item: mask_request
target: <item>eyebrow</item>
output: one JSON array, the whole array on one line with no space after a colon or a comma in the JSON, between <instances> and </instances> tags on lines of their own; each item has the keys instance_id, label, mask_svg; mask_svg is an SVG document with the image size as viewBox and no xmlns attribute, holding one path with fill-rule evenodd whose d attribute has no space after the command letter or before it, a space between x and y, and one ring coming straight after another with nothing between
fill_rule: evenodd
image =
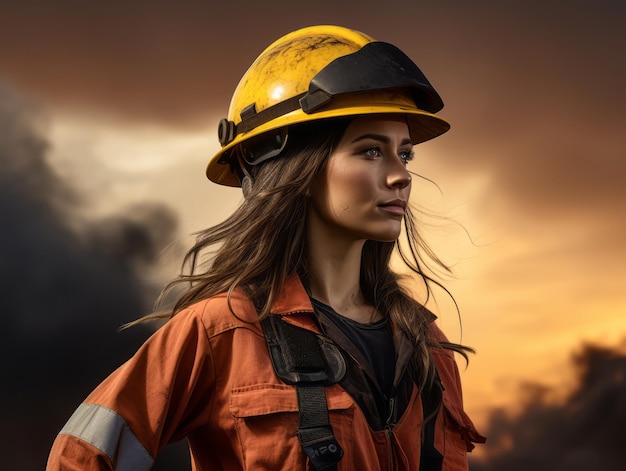
<instances>
[{"instance_id":1,"label":"eyebrow","mask_svg":"<svg viewBox=\"0 0 626 471\"><path fill-rule=\"evenodd\" d=\"M364 134L354 139L351 143L353 144L362 140L370 139L374 140L379 141L385 144L390 144L390 138L384 135L374 134ZM399 144L402 145L412 144L410 138L406 138Z\"/></svg>"}]
</instances>

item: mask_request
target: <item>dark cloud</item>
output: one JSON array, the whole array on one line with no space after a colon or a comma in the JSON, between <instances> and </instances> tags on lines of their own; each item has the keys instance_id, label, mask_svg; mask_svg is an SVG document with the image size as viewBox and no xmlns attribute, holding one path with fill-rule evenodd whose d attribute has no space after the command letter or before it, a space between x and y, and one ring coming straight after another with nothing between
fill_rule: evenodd
<instances>
[{"instance_id":1,"label":"dark cloud","mask_svg":"<svg viewBox=\"0 0 626 471\"><path fill-rule=\"evenodd\" d=\"M472 470L477 471L559 470L578 471L597 469L605 471L623 470L623 429L626 419L626 342L620 348L612 348L596 345L586 345L572 358L576 376L576 386L563 402L556 402L551 399L552 391L539 383L526 385L521 398L522 412L514 415L502 410L492 413L488 433L489 439L486 459L473 462Z\"/></svg>"},{"instance_id":2,"label":"dark cloud","mask_svg":"<svg viewBox=\"0 0 626 471\"><path fill-rule=\"evenodd\" d=\"M175 218L167 208L147 204L94 223L87 223L73 215L80 198L68 184L55 175L46 160L48 145L37 127L36 115L5 88L0 88L0 217L3 222L0 234L0 271L2 328L0 332L0 354L4 360L0 369L3 385L0 394L2 413L0 434L3 444L3 467L10 469L43 469L52 440L74 409L94 386L132 353L149 332L146 327L118 333L118 326L150 311L147 298L154 298L156 287L142 281L139 273L157 262L157 253L174 234Z\"/></svg>"},{"instance_id":3,"label":"dark cloud","mask_svg":"<svg viewBox=\"0 0 626 471\"><path fill-rule=\"evenodd\" d=\"M626 121L626 97L622 91L626 75L626 60L622 51L626 33L621 24L625 11L624 5L606 1L597 4L579 2L547 2L516 8L507 2L500 7L510 9L509 13L497 9L482 16L473 14L470 21L475 34L469 34L465 41L447 42L441 51L454 74L443 77L448 106L443 111L453 122L453 132L442 140L442 146L448 149L446 161L456 170L462 172L483 171L493 175L492 194L508 200L521 215L550 220L578 217L606 218L621 215L619 200L626 198L626 190L622 182L626 175L626 162L622 157L626 151L622 130Z\"/></svg>"},{"instance_id":4,"label":"dark cloud","mask_svg":"<svg viewBox=\"0 0 626 471\"><path fill-rule=\"evenodd\" d=\"M494 193L509 199L518 210L547 218L568 217L581 212L615 216L616 206L609 202L626 197L621 181L626 175L622 129L626 119L626 96L621 89L626 78L624 4L610 0L554 2L530 1L498 2L494 0L430 4L392 0L382 10L377 2L360 2L358 6L322 0L315 3L315 8L302 8L284 0L239 3L234 10L231 4L202 2L133 1L120 4L67 1L52 4L39 0L8 3L0 18L0 73L31 92L36 92L55 107L80 106L133 119L206 129L207 121L225 113L235 84L258 53L278 36L304 25L334 22L360 29L378 38L397 44L416 60L442 94L447 105L442 114L452 121L453 130L438 143L448 156L449 167L457 171L488 171L494 175Z\"/></svg>"},{"instance_id":5,"label":"dark cloud","mask_svg":"<svg viewBox=\"0 0 626 471\"><path fill-rule=\"evenodd\" d=\"M0 52L2 72L24 87L38 91L57 104L80 104L113 110L135 117L177 125L205 120L208 108L223 114L236 83L258 53L277 37L296 28L313 24L337 23L360 29L378 38L396 43L412 55L436 81L450 90L467 85L482 71L517 69L512 44L518 49L529 43L528 53L536 52L536 48L560 33L577 13L600 11L599 7L573 8L571 2L564 8L546 7L542 2L506 3L484 0L470 3L427 5L399 0L389 0L381 10L379 2L365 1L356 4L319 0L314 7L298 6L289 1L240 2L234 10L231 5L205 2L133 1L122 4L66 1L51 4L42 0L22 0L4 8L0 23ZM481 83L468 92L483 95L490 83ZM521 73L514 77L517 82L533 74L519 65ZM597 27L587 19L587 31ZM542 54L534 54L535 62ZM502 81L495 84L501 90Z\"/></svg>"},{"instance_id":6,"label":"dark cloud","mask_svg":"<svg viewBox=\"0 0 626 471\"><path fill-rule=\"evenodd\" d=\"M171 126L205 125L208 113L225 113L238 80L261 50L279 36L293 29L322 21L320 10L299 9L291 2L275 2L271 5L254 2L240 4L234 9L232 5L206 2L133 1L118 5L107 3L64 2L60 5L42 1L28 0L5 9L0 20L0 72L31 92L35 92L55 106L75 106L105 110L126 118L165 123ZM337 16L350 7L334 4L333 10Z\"/></svg>"}]
</instances>

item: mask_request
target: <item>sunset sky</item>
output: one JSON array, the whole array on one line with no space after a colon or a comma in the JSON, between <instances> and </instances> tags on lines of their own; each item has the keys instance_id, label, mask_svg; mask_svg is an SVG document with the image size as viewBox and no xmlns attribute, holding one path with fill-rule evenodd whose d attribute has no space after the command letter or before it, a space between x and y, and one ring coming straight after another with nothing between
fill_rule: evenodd
<instances>
[{"instance_id":1,"label":"sunset sky","mask_svg":"<svg viewBox=\"0 0 626 471\"><path fill-rule=\"evenodd\" d=\"M571 381L570 359L586 341L616 347L626 336L626 92L626 4L613 0L519 0L341 2L324 0L302 4L292 1L239 2L165 1L97 2L8 0L0 5L0 86L5 97L16 96L48 143L45 159L81 200L76 210L84 219L104 218L140 202L155 202L171 208L178 218L178 247L189 247L192 232L222 220L241 200L240 190L217 187L204 178L204 164L217 149L217 122L226 115L230 96L241 75L265 46L288 31L314 24L336 24L351 27L398 46L416 61L446 103L441 115L452 123L451 132L418 147L410 169L436 182L441 191L423 180L413 187L412 203L446 218L426 218L423 231L456 273L443 279L460 307L464 343L478 350L462 374L468 412L479 426L486 427L490 411L499 406L514 411L521 384L538 382L567 387ZM433 307L451 340L461 341L458 317L451 301L440 292ZM174 274L171 263L178 262L180 253L175 249L151 276L163 280Z\"/></svg>"}]
</instances>

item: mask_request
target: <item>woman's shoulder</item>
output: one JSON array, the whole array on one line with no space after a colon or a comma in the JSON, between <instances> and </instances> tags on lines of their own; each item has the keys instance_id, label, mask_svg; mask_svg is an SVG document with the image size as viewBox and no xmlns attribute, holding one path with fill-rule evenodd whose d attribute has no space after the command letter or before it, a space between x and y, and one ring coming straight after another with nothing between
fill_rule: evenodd
<instances>
[{"instance_id":1,"label":"woman's shoulder","mask_svg":"<svg viewBox=\"0 0 626 471\"><path fill-rule=\"evenodd\" d=\"M431 338L433 340L437 343L448 342L448 338L437 324L434 317L428 325L428 334Z\"/></svg>"},{"instance_id":2,"label":"woman's shoulder","mask_svg":"<svg viewBox=\"0 0 626 471\"><path fill-rule=\"evenodd\" d=\"M258 319L256 310L250 299L243 292L236 290L229 297L228 293L221 293L195 302L177 313L175 317L183 317L190 316L199 318L203 324L209 336L216 335L227 330L239 327L243 327L254 328Z\"/></svg>"}]
</instances>

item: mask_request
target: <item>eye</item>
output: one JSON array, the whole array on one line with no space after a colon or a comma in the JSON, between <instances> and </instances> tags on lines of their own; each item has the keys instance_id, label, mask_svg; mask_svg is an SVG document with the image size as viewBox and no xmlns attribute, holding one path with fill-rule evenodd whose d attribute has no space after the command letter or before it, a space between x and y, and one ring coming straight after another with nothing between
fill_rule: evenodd
<instances>
[{"instance_id":1,"label":"eye","mask_svg":"<svg viewBox=\"0 0 626 471\"><path fill-rule=\"evenodd\" d=\"M381 157L382 155L382 151L380 147L371 147L373 148L368 148L360 152L364 155L367 157L374 158Z\"/></svg>"},{"instance_id":2,"label":"eye","mask_svg":"<svg viewBox=\"0 0 626 471\"><path fill-rule=\"evenodd\" d=\"M404 150L406 151L402 151L399 153L399 157L404 164L406 164L414 158L414 151L412 150Z\"/></svg>"}]
</instances>

